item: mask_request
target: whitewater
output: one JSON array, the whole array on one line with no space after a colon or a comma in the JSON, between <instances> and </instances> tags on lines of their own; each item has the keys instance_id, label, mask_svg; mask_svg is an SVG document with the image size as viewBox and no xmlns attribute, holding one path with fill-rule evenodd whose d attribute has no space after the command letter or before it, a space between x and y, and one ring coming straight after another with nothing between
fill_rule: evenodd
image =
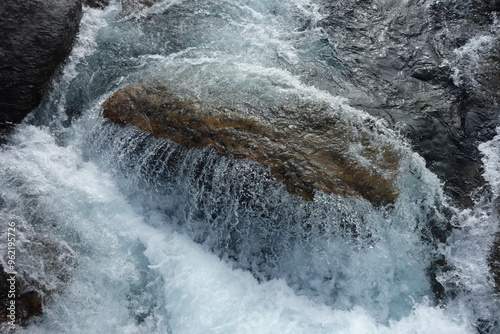
<instances>
[{"instance_id":1,"label":"whitewater","mask_svg":"<svg viewBox=\"0 0 500 334\"><path fill-rule=\"evenodd\" d=\"M319 7L308 0L266 1L196 1L166 0L127 16L120 16L120 3L114 2L104 10L85 8L75 47L46 100L19 126L0 149L0 219L3 238L9 222L17 223L19 272L27 282L37 282L45 299L43 314L15 333L358 333L477 333L477 328L488 328L487 333L498 333L499 304L488 265L489 247L500 228L498 209L500 190L500 135L480 145L489 192L478 197L472 209L457 209L449 204L439 180L398 133L388 128L386 123L352 107L343 92L352 89L347 82L338 88L336 72L325 60L324 33L313 24L321 18ZM101 104L118 88L141 80L170 84L210 102L253 106L249 111L277 101L296 101L305 98L328 105L331 110L354 125L369 120L380 129L380 139L395 144L402 156L398 201L388 208L377 208L365 200L317 193L314 202L306 202L286 192L285 187L254 162L219 156L210 148L188 150L166 139L157 139L130 126L123 128L103 120ZM434 292L437 283L456 297L439 300ZM430 268L445 257L450 269L430 273ZM447 230L450 221L453 231L440 241L440 231Z\"/></svg>"}]
</instances>

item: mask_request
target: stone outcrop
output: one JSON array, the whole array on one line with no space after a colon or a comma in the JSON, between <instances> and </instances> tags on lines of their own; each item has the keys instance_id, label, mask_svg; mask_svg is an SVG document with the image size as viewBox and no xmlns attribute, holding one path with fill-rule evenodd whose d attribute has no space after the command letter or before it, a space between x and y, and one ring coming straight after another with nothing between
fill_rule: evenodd
<instances>
[{"instance_id":1,"label":"stone outcrop","mask_svg":"<svg viewBox=\"0 0 500 334\"><path fill-rule=\"evenodd\" d=\"M400 127L413 144L413 149L425 159L428 167L443 181L446 192L459 207L473 207L475 203L474 193L485 184L480 152L476 144L493 139L500 120L500 40L494 27L497 14L491 12L500 11L500 2L487 0L394 2L350 0L341 3L324 0L319 0L324 4L325 18L320 23L335 46L335 55L346 62L350 71L344 71L347 82L355 82L356 91L367 92L365 99L352 98L357 107ZM489 261L496 283L496 289L500 292L500 238L498 235ZM486 36L492 40L483 47L474 45L477 39Z\"/></svg>"},{"instance_id":2,"label":"stone outcrop","mask_svg":"<svg viewBox=\"0 0 500 334\"><path fill-rule=\"evenodd\" d=\"M24 291L27 289L16 277L13 281L11 279L13 275L6 273L0 263L0 324L14 321L15 326L25 324L27 320L34 316L42 314L42 298L40 294L33 290ZM13 314L9 313L12 312L7 308L11 305L11 301L15 301L15 307L13 307ZM14 290L15 298L8 297Z\"/></svg>"},{"instance_id":3,"label":"stone outcrop","mask_svg":"<svg viewBox=\"0 0 500 334\"><path fill-rule=\"evenodd\" d=\"M154 86L146 84L136 84L116 91L104 104L103 116L120 125L133 124L157 137L168 138L187 147L197 148L211 146L222 155L232 155L238 158L246 158L257 162L268 168L273 176L283 180L288 191L309 200L313 198L314 189L346 196L360 196L377 205L384 205L394 202L397 196L397 191L393 182L397 176L398 162L398 153L389 145L376 141L374 134L366 131L363 127L349 126L337 117L325 114L302 113L298 110L286 110L284 117L274 116L268 119L247 116L243 113L229 108L214 108L181 96L162 86Z\"/></svg>"},{"instance_id":4,"label":"stone outcrop","mask_svg":"<svg viewBox=\"0 0 500 334\"><path fill-rule=\"evenodd\" d=\"M349 0L341 3L324 0L320 0L324 17L319 23L332 45L333 53L347 70L339 71L337 80L351 84L355 87L342 95L351 98L352 105L388 121L410 139L414 149L426 160L428 168L439 176L444 183L447 194L461 207L473 207L474 201L471 194L485 182L482 176L482 165L477 143L489 140L496 134L495 128L498 123L499 82L498 77L498 50L462 53L456 51L483 35L496 36L489 32L494 19L492 12L499 10L498 1L479 0L398 2ZM475 56L482 58L480 66L476 67ZM460 80L453 80L457 74Z\"/></svg>"},{"instance_id":5,"label":"stone outcrop","mask_svg":"<svg viewBox=\"0 0 500 334\"><path fill-rule=\"evenodd\" d=\"M0 12L3 16L0 20L0 56L2 60L0 64L0 130L4 130L14 124L19 122L35 107L39 104L60 64L65 60L71 49L78 29L81 16L81 0L25 0L21 1L9 0L2 0L0 4Z\"/></svg>"}]
</instances>

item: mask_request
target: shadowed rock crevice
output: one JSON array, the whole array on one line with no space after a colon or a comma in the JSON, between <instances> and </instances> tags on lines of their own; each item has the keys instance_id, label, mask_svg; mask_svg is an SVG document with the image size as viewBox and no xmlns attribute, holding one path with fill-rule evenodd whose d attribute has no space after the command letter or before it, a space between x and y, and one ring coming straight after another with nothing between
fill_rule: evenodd
<instances>
[{"instance_id":1,"label":"shadowed rock crevice","mask_svg":"<svg viewBox=\"0 0 500 334\"><path fill-rule=\"evenodd\" d=\"M377 205L386 205L394 202L397 197L397 191L394 182L398 174L399 160L397 151L389 144L378 141L376 135L360 126L348 125L337 116L318 113L301 113L300 109L284 106L280 107L287 109L285 120L278 116L268 119L246 116L240 111L229 108L215 108L182 96L163 86L144 84L136 84L116 91L104 104L103 116L120 125L133 124L157 137L168 138L187 147L196 148L211 146L221 155L232 155L238 158L245 158L253 160L268 168L273 176L283 180L289 192L301 196L307 200L312 200L315 189L346 196L355 196L362 197Z\"/></svg>"},{"instance_id":2,"label":"shadowed rock crevice","mask_svg":"<svg viewBox=\"0 0 500 334\"><path fill-rule=\"evenodd\" d=\"M0 265L0 324L10 322L16 325L24 325L31 317L42 314L42 298L39 293L33 290L27 290L25 284L21 283L16 276L5 272L1 264ZM14 294L15 298L12 298L12 294ZM13 300L14 304L11 304Z\"/></svg>"}]
</instances>

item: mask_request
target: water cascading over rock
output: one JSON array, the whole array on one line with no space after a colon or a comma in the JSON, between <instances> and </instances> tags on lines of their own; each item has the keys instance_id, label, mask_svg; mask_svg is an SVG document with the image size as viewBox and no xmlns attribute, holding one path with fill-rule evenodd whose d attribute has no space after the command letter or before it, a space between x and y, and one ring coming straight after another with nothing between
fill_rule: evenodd
<instances>
[{"instance_id":1,"label":"water cascading over rock","mask_svg":"<svg viewBox=\"0 0 500 334\"><path fill-rule=\"evenodd\" d=\"M269 111L267 119L246 116L240 111L230 108L214 108L181 96L170 89L161 85L135 84L116 91L104 104L103 116L118 124L133 124L157 137L168 138L188 147L199 148L211 145L219 154L251 159L270 169L271 174L283 180L289 192L300 195L307 200L312 200L315 189L347 196L360 196L377 205L386 205L394 202L397 197L397 190L394 184L398 167L398 152L388 144L377 142L374 134L360 126L346 124L340 117L331 114L321 113L301 113L301 108L319 107L306 104L302 106L280 106L274 111Z\"/></svg>"}]
</instances>

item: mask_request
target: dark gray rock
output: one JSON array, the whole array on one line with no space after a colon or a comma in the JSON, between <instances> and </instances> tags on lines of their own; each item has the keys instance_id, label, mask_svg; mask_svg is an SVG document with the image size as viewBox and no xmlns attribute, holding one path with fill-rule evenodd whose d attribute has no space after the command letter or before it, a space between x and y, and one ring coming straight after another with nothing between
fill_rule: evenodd
<instances>
[{"instance_id":1,"label":"dark gray rock","mask_svg":"<svg viewBox=\"0 0 500 334\"><path fill-rule=\"evenodd\" d=\"M140 11L148 7L152 6L156 3L160 2L162 0L121 0L122 8L122 12L119 14L122 16L126 16Z\"/></svg>"},{"instance_id":2,"label":"dark gray rock","mask_svg":"<svg viewBox=\"0 0 500 334\"><path fill-rule=\"evenodd\" d=\"M491 253L489 257L489 262L495 283L496 292L500 294L500 233L496 233L496 237L493 246L492 245Z\"/></svg>"},{"instance_id":3,"label":"dark gray rock","mask_svg":"<svg viewBox=\"0 0 500 334\"><path fill-rule=\"evenodd\" d=\"M72 47L74 39L77 33L81 16L81 0L2 0L0 6L0 56L2 60L0 64L0 129L4 131L13 124L20 122L31 110L39 104L50 83L51 79L60 65L68 55Z\"/></svg>"},{"instance_id":4,"label":"dark gray rock","mask_svg":"<svg viewBox=\"0 0 500 334\"><path fill-rule=\"evenodd\" d=\"M439 176L448 195L461 207L472 207L479 192L486 189L478 143L490 140L495 136L500 119L500 38L495 26L495 11L500 11L500 0L466 0L462 1L444 0L421 0L409 2L360 0L349 0L342 3L324 0L325 19L320 23L327 34L335 56L344 62L349 71L344 71L342 80L353 84L355 92L365 92L363 100L354 95L351 99L357 107L379 117L384 118L408 138L416 151L426 160L427 167ZM500 235L497 234L489 258L489 263L496 286L496 291L500 292ZM443 259L442 263L437 263L429 270L431 278L436 269L445 270L447 260ZM443 294L444 289L437 284L433 288L439 300ZM454 295L453 288L446 287L447 293ZM482 37L486 39L483 45L477 41Z\"/></svg>"},{"instance_id":5,"label":"dark gray rock","mask_svg":"<svg viewBox=\"0 0 500 334\"><path fill-rule=\"evenodd\" d=\"M109 0L83 0L83 3L92 8L96 8L103 9L107 6L109 5Z\"/></svg>"},{"instance_id":6,"label":"dark gray rock","mask_svg":"<svg viewBox=\"0 0 500 334\"><path fill-rule=\"evenodd\" d=\"M151 7L155 4L160 2L163 0L120 0L122 8L119 17L123 17L139 12L143 9ZM84 4L88 6L88 7L102 9L106 8L109 4L109 0L82 0Z\"/></svg>"},{"instance_id":7,"label":"dark gray rock","mask_svg":"<svg viewBox=\"0 0 500 334\"><path fill-rule=\"evenodd\" d=\"M480 154L477 148L477 143L493 138L499 119L500 83L498 47L489 50L485 49L477 56L482 59L478 65L466 56L459 56L454 52L479 36L490 33L494 18L491 12L499 9L499 2L486 0L444 1L422 0L404 3L392 1L352 0L339 3L324 0L325 19L319 23L326 33L334 55L348 69L339 74L338 82L347 82L353 89L345 94L353 105L378 117L384 118L408 137L416 151L426 159L429 168L441 178L449 195L461 206L472 206L474 201L471 195L483 183ZM452 79L457 70L460 74L460 83Z\"/></svg>"}]
</instances>

